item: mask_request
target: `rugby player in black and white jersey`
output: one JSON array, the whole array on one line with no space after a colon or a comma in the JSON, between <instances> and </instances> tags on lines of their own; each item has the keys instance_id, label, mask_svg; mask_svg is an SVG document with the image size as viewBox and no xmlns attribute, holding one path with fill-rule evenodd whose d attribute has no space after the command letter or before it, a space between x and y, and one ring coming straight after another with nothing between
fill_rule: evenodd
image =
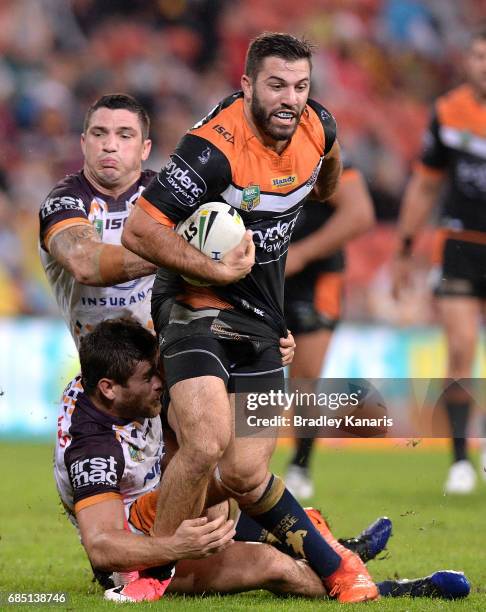
<instances>
[{"instance_id":1,"label":"rugby player in black and white jersey","mask_svg":"<svg viewBox=\"0 0 486 612\"><path fill-rule=\"evenodd\" d=\"M61 499L74 524L79 528L81 540L98 579L105 587L105 598L118 602L157 600L166 592L193 594L216 592L228 593L263 588L275 593L319 597L327 595L322 582L307 564L280 551L274 538L270 546L257 524L254 542L231 542L238 537L238 518L233 504L226 501L209 509L206 517L184 521L172 536L153 537L150 532L155 512L154 499L159 494L158 485L171 454L170 446L164 447L159 415L161 383L158 373L158 353L156 338L133 319L110 319L98 324L93 331L82 338L80 349L81 375L67 386L61 405L55 460L55 475ZM468 595L469 585L464 575L454 572L437 572L431 576L414 581L386 581L377 585L382 594L388 596L406 595L456 597ZM178 561L173 581L160 579L160 566L170 561Z\"/></svg>"},{"instance_id":2,"label":"rugby player in black and white jersey","mask_svg":"<svg viewBox=\"0 0 486 612\"><path fill-rule=\"evenodd\" d=\"M292 230L305 198L313 192L319 201L329 199L342 171L334 117L319 103L309 99L312 49L307 42L287 34L265 32L250 43L241 91L228 97L183 137L170 160L139 199L126 224L121 242L145 259L189 277L208 281L213 286L202 288L186 284L170 312L168 326L164 329L162 349L167 384L180 431L179 448L165 475L153 532L158 535L172 534L183 519L201 516L213 471L218 465L221 488L236 499L241 508L292 550L298 548L332 595L342 602L363 601L378 598L378 591L358 556L343 548L328 532L324 538L278 476L267 469L276 441L271 438L241 438L234 435L230 395L240 385L267 384L269 390L279 389L283 383L283 367L277 340L287 333L283 312L285 261ZM176 223L187 218L200 204L221 199L239 210L247 229L243 241L219 262L212 261L172 231Z\"/></svg>"},{"instance_id":3,"label":"rugby player in black and white jersey","mask_svg":"<svg viewBox=\"0 0 486 612\"><path fill-rule=\"evenodd\" d=\"M135 202L155 174L152 170L142 170L142 163L148 158L151 147L149 136L149 118L144 108L133 98L124 94L109 94L98 99L86 112L81 143L84 159L83 170L65 177L52 189L40 208L40 254L42 263L62 314L77 345L81 336L103 319L131 314L147 327L152 327L150 315L150 297L156 266L121 246L121 235L124 224Z\"/></svg>"}]
</instances>

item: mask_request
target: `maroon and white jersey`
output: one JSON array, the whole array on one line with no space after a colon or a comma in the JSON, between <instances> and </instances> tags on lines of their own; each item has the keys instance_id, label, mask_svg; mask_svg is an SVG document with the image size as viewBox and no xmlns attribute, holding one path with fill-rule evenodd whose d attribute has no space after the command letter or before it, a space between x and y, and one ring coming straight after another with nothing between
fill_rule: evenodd
<instances>
[{"instance_id":1,"label":"maroon and white jersey","mask_svg":"<svg viewBox=\"0 0 486 612\"><path fill-rule=\"evenodd\" d=\"M63 393L58 420L58 428L55 452L54 473L59 494L71 521L76 525L75 512L85 507L113 498L121 499L127 508L137 497L158 487L161 471L161 461L164 451L160 417L132 421L128 419L116 418L97 409L84 392L81 383L81 377L77 376L72 380Z\"/></svg>"},{"instance_id":2,"label":"maroon and white jersey","mask_svg":"<svg viewBox=\"0 0 486 612\"><path fill-rule=\"evenodd\" d=\"M40 255L42 263L62 314L68 325L77 346L81 337L90 331L99 322L105 319L131 315L140 321L144 327L153 328L150 313L150 301L154 276L150 275L109 287L92 287L81 284L50 255L46 248L50 238L63 229L84 223L93 225L103 241L109 244L120 245L124 223L138 198L155 174L152 170L144 170L137 182L132 185L129 190L116 199L99 192L90 184L84 175L83 171L67 176L57 184L44 201L40 210Z\"/></svg>"}]
</instances>

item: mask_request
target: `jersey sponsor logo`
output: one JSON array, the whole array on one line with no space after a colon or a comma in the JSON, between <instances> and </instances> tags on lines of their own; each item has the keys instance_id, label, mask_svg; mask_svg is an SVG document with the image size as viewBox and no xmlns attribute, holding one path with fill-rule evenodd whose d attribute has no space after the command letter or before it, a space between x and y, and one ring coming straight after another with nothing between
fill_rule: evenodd
<instances>
[{"instance_id":1,"label":"jersey sponsor logo","mask_svg":"<svg viewBox=\"0 0 486 612\"><path fill-rule=\"evenodd\" d=\"M164 173L162 177L172 189L174 195L179 202L185 205L194 205L206 193L207 187L205 182L202 178L187 162L177 155L173 155L166 164Z\"/></svg>"},{"instance_id":2,"label":"jersey sponsor logo","mask_svg":"<svg viewBox=\"0 0 486 612\"><path fill-rule=\"evenodd\" d=\"M199 162L204 165L209 161L211 154L211 149L207 146L198 157Z\"/></svg>"},{"instance_id":3,"label":"jersey sponsor logo","mask_svg":"<svg viewBox=\"0 0 486 612\"><path fill-rule=\"evenodd\" d=\"M139 291L136 295L132 295L129 297L108 296L99 298L93 297L81 297L81 304L86 307L97 307L101 306L106 307L124 307L133 305L146 300L151 290L146 291ZM125 290L129 290L133 288L132 284L128 287L121 284L114 286L118 289ZM139 282L139 279L134 282ZM129 281L130 283L134 281Z\"/></svg>"},{"instance_id":4,"label":"jersey sponsor logo","mask_svg":"<svg viewBox=\"0 0 486 612\"><path fill-rule=\"evenodd\" d=\"M83 202L81 198L77 198L70 196L56 196L58 197L48 198L43 204L40 211L42 219L44 219L53 214L68 210L78 210L86 214Z\"/></svg>"},{"instance_id":5,"label":"jersey sponsor logo","mask_svg":"<svg viewBox=\"0 0 486 612\"><path fill-rule=\"evenodd\" d=\"M250 185L242 190L242 200L240 205L241 209L246 211L250 211L257 207L260 203L260 189L259 185Z\"/></svg>"},{"instance_id":6,"label":"jersey sponsor logo","mask_svg":"<svg viewBox=\"0 0 486 612\"><path fill-rule=\"evenodd\" d=\"M272 189L276 189L285 188L292 185L296 184L298 179L297 175L291 175L284 177L277 177L271 179Z\"/></svg>"},{"instance_id":7,"label":"jersey sponsor logo","mask_svg":"<svg viewBox=\"0 0 486 612\"><path fill-rule=\"evenodd\" d=\"M99 485L114 486L118 485L116 469L117 462L113 456L107 457L94 457L86 459L81 459L72 463L70 467L70 476L73 488L76 489L95 484Z\"/></svg>"},{"instance_id":8,"label":"jersey sponsor logo","mask_svg":"<svg viewBox=\"0 0 486 612\"><path fill-rule=\"evenodd\" d=\"M233 134L232 134L223 126L219 124L216 124L212 129L216 131L218 133L223 136L224 139L228 142L232 144L235 142Z\"/></svg>"},{"instance_id":9,"label":"jersey sponsor logo","mask_svg":"<svg viewBox=\"0 0 486 612\"><path fill-rule=\"evenodd\" d=\"M253 229L253 238L256 246L268 253L272 253L278 254L290 241L293 229L297 220L297 216L294 216L293 219L287 222L282 222L280 219L276 224L261 230Z\"/></svg>"}]
</instances>

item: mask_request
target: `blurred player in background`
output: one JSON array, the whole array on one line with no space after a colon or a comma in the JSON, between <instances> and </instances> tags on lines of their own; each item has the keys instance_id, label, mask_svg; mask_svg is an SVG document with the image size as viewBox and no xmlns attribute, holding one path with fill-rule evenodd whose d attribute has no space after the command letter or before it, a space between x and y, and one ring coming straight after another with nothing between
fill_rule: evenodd
<instances>
[{"instance_id":1,"label":"blurred player in background","mask_svg":"<svg viewBox=\"0 0 486 612\"><path fill-rule=\"evenodd\" d=\"M335 328L340 318L343 286L344 254L342 247L347 241L369 229L374 221L373 206L364 179L343 153L343 173L337 190L330 200L324 204L311 200L306 202L295 227L287 258L286 268L285 303L284 309L287 325L293 332L297 345L293 361L289 368L290 377L297 379L318 379ZM287 487L297 497L308 500L314 493L314 486L309 473L309 464L314 438L297 438L295 454L288 468L285 480Z\"/></svg>"},{"instance_id":2,"label":"blurred player in background","mask_svg":"<svg viewBox=\"0 0 486 612\"><path fill-rule=\"evenodd\" d=\"M40 253L42 263L62 314L77 345L80 337L101 320L131 314L147 327L152 327L150 315L150 296L156 267L120 245L124 224L135 202L155 174L152 170L142 170L142 162L148 158L151 148L149 136L149 118L144 108L133 98L124 94L108 94L99 99L87 110L81 141L84 163L83 169L62 179L48 195L40 209Z\"/></svg>"},{"instance_id":3,"label":"blurred player in background","mask_svg":"<svg viewBox=\"0 0 486 612\"><path fill-rule=\"evenodd\" d=\"M445 331L448 349L447 376L454 379L471 378L480 325L480 319L486 298L486 28L472 35L466 58L467 82L438 99L435 103L420 162L416 166L405 193L398 226L401 245L394 264L394 293L396 298L409 283L412 270L412 251L417 234L426 222L432 210L443 194L443 205L439 245L437 245L441 263L436 279L435 288L441 320ZM477 478L467 450L467 429L471 407L472 397L456 383L444 391L444 400L452 434L453 448L453 461L445 485L446 493L467 494L475 488ZM483 453L483 468L486 458Z\"/></svg>"}]
</instances>

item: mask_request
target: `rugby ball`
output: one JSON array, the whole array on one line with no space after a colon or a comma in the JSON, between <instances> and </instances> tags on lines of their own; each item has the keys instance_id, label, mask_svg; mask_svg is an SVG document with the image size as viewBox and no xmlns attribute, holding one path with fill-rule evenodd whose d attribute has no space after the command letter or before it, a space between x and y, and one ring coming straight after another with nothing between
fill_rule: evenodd
<instances>
[{"instance_id":1,"label":"rugby ball","mask_svg":"<svg viewBox=\"0 0 486 612\"><path fill-rule=\"evenodd\" d=\"M177 225L176 232L190 244L215 261L221 260L225 254L240 243L245 233L245 227L242 219L237 210L230 205L220 202L209 202L201 206L190 216L185 220ZM186 281L196 286L208 286L210 283L182 276Z\"/></svg>"}]
</instances>

